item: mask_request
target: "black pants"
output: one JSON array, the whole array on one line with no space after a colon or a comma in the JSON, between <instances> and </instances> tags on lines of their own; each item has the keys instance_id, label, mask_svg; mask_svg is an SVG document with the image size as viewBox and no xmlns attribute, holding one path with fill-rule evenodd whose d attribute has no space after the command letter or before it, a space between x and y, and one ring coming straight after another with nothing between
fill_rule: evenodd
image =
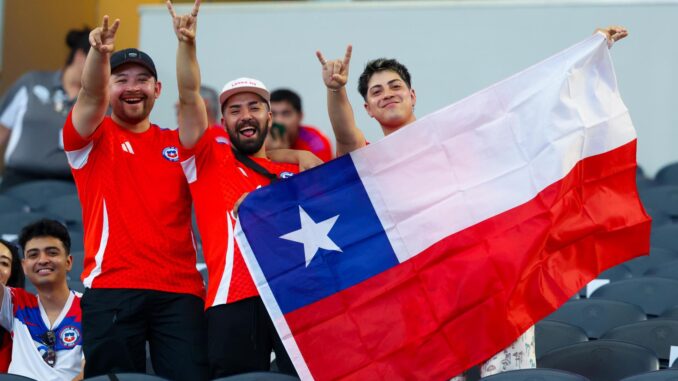
<instances>
[{"instance_id":1,"label":"black pants","mask_svg":"<svg viewBox=\"0 0 678 381\"><path fill-rule=\"evenodd\" d=\"M83 337L83 349L86 361L85 366L85 378L115 372L146 372L146 361L145 342L149 342L152 365L157 375L173 380L208 380L204 307L204 300L192 295L147 290L125 289L87 289L81 300Z\"/></svg>"},{"instance_id":2,"label":"black pants","mask_svg":"<svg viewBox=\"0 0 678 381\"><path fill-rule=\"evenodd\" d=\"M270 371L270 356L272 349L275 353L277 366L280 372L296 376L297 375L290 359L260 298L252 297L233 303L209 308L206 313L208 324L208 354L211 378L215 378L256 371Z\"/></svg>"}]
</instances>

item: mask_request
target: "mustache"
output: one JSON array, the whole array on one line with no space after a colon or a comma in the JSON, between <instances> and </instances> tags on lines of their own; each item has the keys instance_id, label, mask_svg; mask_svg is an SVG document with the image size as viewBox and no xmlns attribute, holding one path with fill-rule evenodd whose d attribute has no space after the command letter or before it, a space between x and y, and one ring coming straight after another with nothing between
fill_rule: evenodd
<instances>
[{"instance_id":1,"label":"mustache","mask_svg":"<svg viewBox=\"0 0 678 381\"><path fill-rule=\"evenodd\" d=\"M260 126L257 120L255 119L244 119L246 120L241 120L236 126L237 130L238 129L248 126L253 127L259 129Z\"/></svg>"}]
</instances>

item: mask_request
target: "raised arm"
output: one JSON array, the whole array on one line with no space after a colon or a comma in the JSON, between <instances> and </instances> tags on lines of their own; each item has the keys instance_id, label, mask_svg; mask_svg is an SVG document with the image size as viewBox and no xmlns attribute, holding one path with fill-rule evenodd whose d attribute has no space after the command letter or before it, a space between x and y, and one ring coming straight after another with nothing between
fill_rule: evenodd
<instances>
[{"instance_id":1,"label":"raised arm","mask_svg":"<svg viewBox=\"0 0 678 381\"><path fill-rule=\"evenodd\" d=\"M352 51L352 46L348 45L343 60L339 60L327 61L321 52L317 50L316 54L322 66L322 74L323 80L327 88L327 104L330 121L335 135L337 151L336 157L338 157L351 152L366 145L366 141L362 132L356 125L352 108L347 95L345 87L348 80L349 68Z\"/></svg>"},{"instance_id":2,"label":"raised arm","mask_svg":"<svg viewBox=\"0 0 678 381\"><path fill-rule=\"evenodd\" d=\"M176 60L176 68L179 98L178 118L179 122L179 135L181 143L185 148L192 148L198 141L208 126L206 107L200 93L201 80L195 45L197 17L201 0L196 0L193 8L188 15L177 16L170 0L166 0L167 7L173 20L173 27L178 39L178 44Z\"/></svg>"},{"instance_id":3,"label":"raised arm","mask_svg":"<svg viewBox=\"0 0 678 381\"><path fill-rule=\"evenodd\" d=\"M89 137L101 123L108 108L109 100L109 92L108 87L110 75L110 56L114 49L115 35L121 21L117 19L110 27L108 15L103 17L102 25L92 30L89 37L91 48L88 53L82 75L82 86L73 109L73 123L76 130L83 138Z\"/></svg>"}]
</instances>

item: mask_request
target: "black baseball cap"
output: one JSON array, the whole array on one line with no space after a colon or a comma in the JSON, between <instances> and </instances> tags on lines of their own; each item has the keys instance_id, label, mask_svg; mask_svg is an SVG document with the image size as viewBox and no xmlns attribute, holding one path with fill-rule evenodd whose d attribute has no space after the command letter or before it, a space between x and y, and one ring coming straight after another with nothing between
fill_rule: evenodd
<instances>
[{"instance_id":1,"label":"black baseball cap","mask_svg":"<svg viewBox=\"0 0 678 381\"><path fill-rule=\"evenodd\" d=\"M157 72L153 61L149 55L135 48L127 48L129 49L120 50L116 52L111 56L110 61L111 71L124 64L131 63L139 64L149 70L155 79L157 80Z\"/></svg>"}]
</instances>

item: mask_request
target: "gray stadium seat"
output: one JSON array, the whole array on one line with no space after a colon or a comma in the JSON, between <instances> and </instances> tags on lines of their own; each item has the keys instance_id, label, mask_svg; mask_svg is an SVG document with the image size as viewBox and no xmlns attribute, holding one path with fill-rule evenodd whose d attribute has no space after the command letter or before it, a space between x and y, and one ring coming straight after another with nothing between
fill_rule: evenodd
<instances>
[{"instance_id":1,"label":"gray stadium seat","mask_svg":"<svg viewBox=\"0 0 678 381\"><path fill-rule=\"evenodd\" d=\"M678 304L678 280L664 278L650 277L643 277L624 280L608 284L596 290L591 296L593 298L599 298L611 300L616 300L635 304L641 307L648 316L659 316L666 310Z\"/></svg>"},{"instance_id":2,"label":"gray stadium seat","mask_svg":"<svg viewBox=\"0 0 678 381\"><path fill-rule=\"evenodd\" d=\"M102 375L85 379L85 381L169 381L168 379L160 377L159 376L140 373L115 373L112 375Z\"/></svg>"},{"instance_id":3,"label":"gray stadium seat","mask_svg":"<svg viewBox=\"0 0 678 381\"><path fill-rule=\"evenodd\" d=\"M654 209L662 211L673 217L678 216L678 185L662 185L660 186L652 187L640 190L639 194L644 206Z\"/></svg>"},{"instance_id":4,"label":"gray stadium seat","mask_svg":"<svg viewBox=\"0 0 678 381\"><path fill-rule=\"evenodd\" d=\"M10 374L4 374L0 373L0 381L38 381L31 378L18 375Z\"/></svg>"},{"instance_id":5,"label":"gray stadium seat","mask_svg":"<svg viewBox=\"0 0 678 381\"><path fill-rule=\"evenodd\" d=\"M678 370L666 369L645 373L640 374L633 376L627 377L619 381L674 381L678 380Z\"/></svg>"},{"instance_id":6,"label":"gray stadium seat","mask_svg":"<svg viewBox=\"0 0 678 381\"><path fill-rule=\"evenodd\" d=\"M664 248L675 251L678 251L678 224L671 224L669 225L665 225L652 229L651 238L652 246Z\"/></svg>"},{"instance_id":7,"label":"gray stadium seat","mask_svg":"<svg viewBox=\"0 0 678 381\"><path fill-rule=\"evenodd\" d=\"M643 276L648 269L660 264L673 261L674 260L678 260L678 253L672 250L658 247L651 247L649 255L641 256L628 261L623 264L630 269L634 277L638 277Z\"/></svg>"},{"instance_id":8,"label":"gray stadium seat","mask_svg":"<svg viewBox=\"0 0 678 381\"><path fill-rule=\"evenodd\" d=\"M652 267L648 268L645 274L647 276L653 276L658 277L669 278L678 280L678 258L676 260L656 265Z\"/></svg>"},{"instance_id":9,"label":"gray stadium seat","mask_svg":"<svg viewBox=\"0 0 678 381\"><path fill-rule=\"evenodd\" d=\"M84 263L84 252L80 250L75 250L77 251L71 250L72 262L72 267L68 277L70 281L71 280L76 279L80 279L80 275L82 274Z\"/></svg>"},{"instance_id":10,"label":"gray stadium seat","mask_svg":"<svg viewBox=\"0 0 678 381\"><path fill-rule=\"evenodd\" d=\"M659 170L655 176L655 182L660 183L658 184L678 185L678 162L666 165Z\"/></svg>"},{"instance_id":11,"label":"gray stadium seat","mask_svg":"<svg viewBox=\"0 0 678 381\"><path fill-rule=\"evenodd\" d=\"M675 319L678 320L678 305L668 309L662 313L660 317L665 318Z\"/></svg>"},{"instance_id":12,"label":"gray stadium seat","mask_svg":"<svg viewBox=\"0 0 678 381\"><path fill-rule=\"evenodd\" d=\"M213 381L298 381L299 378L288 375L278 373L270 372L253 372L251 373L241 374L232 376L224 377L212 380Z\"/></svg>"},{"instance_id":13,"label":"gray stadium seat","mask_svg":"<svg viewBox=\"0 0 678 381\"><path fill-rule=\"evenodd\" d=\"M0 235L5 234L19 234L23 227L42 218L55 218L53 216L42 213L12 212L14 213L0 213Z\"/></svg>"},{"instance_id":14,"label":"gray stadium seat","mask_svg":"<svg viewBox=\"0 0 678 381\"><path fill-rule=\"evenodd\" d=\"M678 321L671 319L664 319L658 318L645 321L633 323L611 329L602 336L602 339L608 339L628 342L643 346L654 351L663 367L668 366L671 345L678 345Z\"/></svg>"},{"instance_id":15,"label":"gray stadium seat","mask_svg":"<svg viewBox=\"0 0 678 381\"><path fill-rule=\"evenodd\" d=\"M673 223L673 220L670 215L662 211L653 208L645 207L645 210L650 217L651 215L652 221L652 227L654 228L665 225Z\"/></svg>"},{"instance_id":16,"label":"gray stadium seat","mask_svg":"<svg viewBox=\"0 0 678 381\"><path fill-rule=\"evenodd\" d=\"M563 370L583 375L593 381L617 381L626 377L659 369L659 362L656 356L650 349L634 344L609 340L596 340L571 345L553 350L537 359L537 363L541 367Z\"/></svg>"},{"instance_id":17,"label":"gray stadium seat","mask_svg":"<svg viewBox=\"0 0 678 381\"><path fill-rule=\"evenodd\" d=\"M43 210L47 213L57 216L63 221L65 222L69 229L76 228L82 231L82 214L81 205L77 194L66 194L68 195L59 196L51 199L46 202Z\"/></svg>"},{"instance_id":18,"label":"gray stadium seat","mask_svg":"<svg viewBox=\"0 0 678 381\"><path fill-rule=\"evenodd\" d=\"M536 369L530 369L516 370L499 373L494 375L482 378L481 381L590 381L589 379L581 375L561 370L538 368Z\"/></svg>"},{"instance_id":19,"label":"gray stadium seat","mask_svg":"<svg viewBox=\"0 0 678 381\"><path fill-rule=\"evenodd\" d=\"M599 338L606 332L612 328L635 322L647 320L645 312L639 306L632 304L618 301L599 299L586 299L567 302L549 316L544 320L561 322L573 325L579 327L585 331L587 336L591 339L595 339Z\"/></svg>"},{"instance_id":20,"label":"gray stadium seat","mask_svg":"<svg viewBox=\"0 0 678 381\"><path fill-rule=\"evenodd\" d=\"M605 271L599 274L595 279L606 279L610 281L610 282L614 282L625 279L629 279L633 277L633 273L627 266L622 263L616 266L612 267ZM579 290L579 296L582 298L586 298L587 294L587 288L586 286Z\"/></svg>"},{"instance_id":21,"label":"gray stadium seat","mask_svg":"<svg viewBox=\"0 0 678 381\"><path fill-rule=\"evenodd\" d=\"M71 240L71 251L83 251L84 249L84 237L83 233L78 231L74 231L69 229L69 233Z\"/></svg>"},{"instance_id":22,"label":"gray stadium seat","mask_svg":"<svg viewBox=\"0 0 678 381\"><path fill-rule=\"evenodd\" d=\"M535 342L536 356L538 357L552 350L572 344L588 341L586 333L579 327L565 323L555 321L543 320L535 324Z\"/></svg>"},{"instance_id":23,"label":"gray stadium seat","mask_svg":"<svg viewBox=\"0 0 678 381\"><path fill-rule=\"evenodd\" d=\"M25 204L25 202L3 194L0 194L0 213L24 212L28 212L28 205Z\"/></svg>"},{"instance_id":24,"label":"gray stadium seat","mask_svg":"<svg viewBox=\"0 0 678 381\"><path fill-rule=\"evenodd\" d=\"M46 205L48 201L59 196L70 194L77 194L76 186L71 182L55 180L37 180L16 185L6 190L4 194L23 201L29 206L31 210L41 210Z\"/></svg>"}]
</instances>

